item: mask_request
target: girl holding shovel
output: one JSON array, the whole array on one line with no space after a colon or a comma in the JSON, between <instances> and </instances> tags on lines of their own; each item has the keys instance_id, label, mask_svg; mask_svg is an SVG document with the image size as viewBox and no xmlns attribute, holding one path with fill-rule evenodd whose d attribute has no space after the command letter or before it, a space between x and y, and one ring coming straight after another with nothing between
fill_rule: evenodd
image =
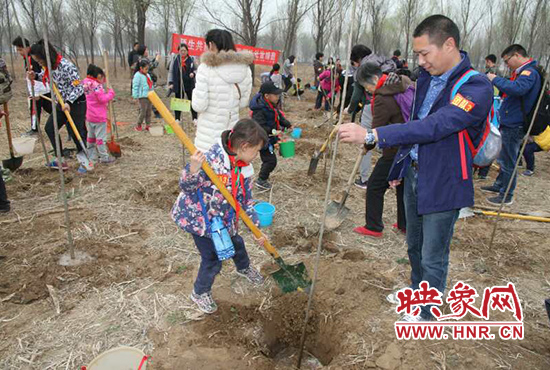
<instances>
[{"instance_id":1,"label":"girl holding shovel","mask_svg":"<svg viewBox=\"0 0 550 370\"><path fill-rule=\"evenodd\" d=\"M263 285L264 279L260 273L252 267L242 238L238 233L239 211L235 212L231 206L201 168L205 159L233 195L237 208L242 207L255 224L260 224L253 208L252 185L253 168L250 163L255 159L268 140L266 132L252 119L242 119L230 130L224 131L219 139L205 155L198 150L190 157L190 162L183 170L180 181L181 192L172 209L172 217L178 226L191 234L201 256L201 262L190 298L203 313L214 313L218 308L212 297L211 290L216 276L222 268L222 260L233 258L238 274L246 278L254 285ZM263 245L266 239L263 237L256 240L259 245Z\"/></svg>"},{"instance_id":2,"label":"girl holding shovel","mask_svg":"<svg viewBox=\"0 0 550 370\"><path fill-rule=\"evenodd\" d=\"M29 80L34 80L36 77L43 82L51 85L52 77L65 103L64 110L69 112L84 143L87 139L86 121L86 99L78 70L75 65L58 53L53 46L49 44L50 57L52 62L52 71L47 70L46 55L44 41L41 40L31 46L30 54L33 59L42 66L43 70L36 75L34 71L28 73ZM86 168L88 162L85 150L80 143L72 129L68 129L70 136L75 144L77 149L77 157L82 165L78 171L82 173L91 168ZM45 130L50 140L52 147L55 147L55 136L53 118L53 113L48 119L45 126ZM56 108L57 120L59 129L68 123L68 118L59 103ZM52 169L57 169L61 165L63 170L68 170L68 166L64 160L60 164L54 159L48 166ZM61 150L63 149L60 140Z\"/></svg>"}]
</instances>

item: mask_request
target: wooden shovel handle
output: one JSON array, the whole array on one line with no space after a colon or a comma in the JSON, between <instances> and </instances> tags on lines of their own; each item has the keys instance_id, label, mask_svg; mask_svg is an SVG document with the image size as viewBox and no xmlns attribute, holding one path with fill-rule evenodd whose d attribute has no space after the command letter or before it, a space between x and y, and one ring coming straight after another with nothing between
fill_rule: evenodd
<instances>
[{"instance_id":1,"label":"wooden shovel handle","mask_svg":"<svg viewBox=\"0 0 550 370\"><path fill-rule=\"evenodd\" d=\"M152 91L148 93L148 97L151 102L156 108L167 124L169 124L175 134L186 148L193 155L197 150L193 143L180 126L179 126L170 112L155 92ZM202 168L210 179L219 190L234 209L236 209L236 205L232 196L225 186L221 181L216 173L212 169L206 161L202 164ZM239 212L239 216L252 232L256 238L262 238L264 235L248 216L241 206ZM268 253L269 253L276 259L280 257L278 251L266 240L264 247Z\"/></svg>"},{"instance_id":2,"label":"wooden shovel handle","mask_svg":"<svg viewBox=\"0 0 550 370\"><path fill-rule=\"evenodd\" d=\"M64 110L65 107L65 103L56 85L52 82L51 86L63 111L64 112L71 127L75 135L85 150L87 150L86 149L83 144L82 139L70 114L68 111Z\"/></svg>"},{"instance_id":3,"label":"wooden shovel handle","mask_svg":"<svg viewBox=\"0 0 550 370\"><path fill-rule=\"evenodd\" d=\"M338 130L338 125L334 127L329 136L323 144L321 148L320 149L320 153L322 153L325 151L328 144L332 139L332 138L336 133Z\"/></svg>"},{"instance_id":4,"label":"wooden shovel handle","mask_svg":"<svg viewBox=\"0 0 550 370\"><path fill-rule=\"evenodd\" d=\"M112 88L111 87L109 76L108 61L108 54L107 50L104 50L103 55L104 65L105 65L104 69L107 88L108 89ZM108 113L111 129L110 127L111 133L111 141L114 141L114 134L113 125L116 125L116 121L115 123L113 116L112 101L111 99L108 103Z\"/></svg>"}]
</instances>

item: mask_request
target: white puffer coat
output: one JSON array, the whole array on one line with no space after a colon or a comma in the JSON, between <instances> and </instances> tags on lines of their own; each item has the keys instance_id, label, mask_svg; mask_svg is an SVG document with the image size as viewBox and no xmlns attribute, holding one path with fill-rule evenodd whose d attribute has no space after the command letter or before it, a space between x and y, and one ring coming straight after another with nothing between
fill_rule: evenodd
<instances>
[{"instance_id":1,"label":"white puffer coat","mask_svg":"<svg viewBox=\"0 0 550 370\"><path fill-rule=\"evenodd\" d=\"M192 97L192 107L198 114L198 118L195 145L200 151L206 152L220 139L222 131L233 128L239 118L239 109L248 106L252 85L252 76L249 66L254 60L253 54L246 52L222 51L218 53L206 52L201 56L201 63L198 68L196 78L196 85Z\"/></svg>"}]
</instances>

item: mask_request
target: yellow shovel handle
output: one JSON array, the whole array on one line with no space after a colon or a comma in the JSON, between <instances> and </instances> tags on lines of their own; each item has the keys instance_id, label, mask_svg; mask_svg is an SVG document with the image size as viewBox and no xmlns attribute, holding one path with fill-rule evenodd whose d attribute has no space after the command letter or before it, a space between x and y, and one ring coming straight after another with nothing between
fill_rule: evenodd
<instances>
[{"instance_id":1,"label":"yellow shovel handle","mask_svg":"<svg viewBox=\"0 0 550 370\"><path fill-rule=\"evenodd\" d=\"M505 218L524 220L530 221L545 222L550 222L550 218L545 217L533 216L517 214L504 213L500 213L500 217ZM490 211L486 211L480 210L482 211L475 211L484 215L491 216L496 216L499 214L496 212Z\"/></svg>"},{"instance_id":2,"label":"yellow shovel handle","mask_svg":"<svg viewBox=\"0 0 550 370\"><path fill-rule=\"evenodd\" d=\"M65 105L65 104L59 91L56 85L57 84L52 83L52 88L62 109L64 112L74 133L78 140L78 141L82 143L82 139L69 112L65 110L64 111Z\"/></svg>"},{"instance_id":3,"label":"yellow shovel handle","mask_svg":"<svg viewBox=\"0 0 550 370\"><path fill-rule=\"evenodd\" d=\"M168 109L154 91L152 91L147 94L149 99L164 119L170 126L178 138L191 154L194 154L197 150L193 143L182 129L177 123ZM202 168L210 179L219 190L234 209L236 209L236 204L231 194L219 178L206 161L202 164ZM241 207L239 210L239 216L252 232L256 238L260 238L264 236L260 230L252 221ZM279 258L279 252L266 240L264 247L275 259Z\"/></svg>"},{"instance_id":4,"label":"yellow shovel handle","mask_svg":"<svg viewBox=\"0 0 550 370\"><path fill-rule=\"evenodd\" d=\"M323 144L321 148L320 149L320 153L323 153L325 150L328 144L331 140L332 138L338 130L338 125L336 125L331 132L329 136Z\"/></svg>"}]
</instances>

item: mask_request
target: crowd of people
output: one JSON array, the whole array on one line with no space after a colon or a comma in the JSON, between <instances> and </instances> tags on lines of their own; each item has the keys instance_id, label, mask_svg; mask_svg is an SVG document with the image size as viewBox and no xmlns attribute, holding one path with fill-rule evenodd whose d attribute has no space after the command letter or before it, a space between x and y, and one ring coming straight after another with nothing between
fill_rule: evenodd
<instances>
[{"instance_id":1,"label":"crowd of people","mask_svg":"<svg viewBox=\"0 0 550 370\"><path fill-rule=\"evenodd\" d=\"M357 44L351 49L349 70L344 71L340 59L328 58L320 51L315 55L313 88L317 93L314 109L329 112L343 104L352 121L339 127L339 140L365 146L356 186L366 190L365 222L353 231L375 239L383 236L384 195L389 188L395 188L397 196L397 221L392 227L406 236L411 273L410 287L417 290L422 280L443 293L446 287L451 241L460 209L474 205L474 159L487 138L485 133L496 107L502 147L498 160L499 172L494 184L480 188L493 195L486 200L495 205L512 203L516 181L514 167L519 155L523 154L527 167L523 174L530 177L535 172L534 153L550 149L550 128L532 137L524 153L519 153L534 107L543 87L541 70L522 45L514 44L502 51L501 58L511 72L510 79L499 71L495 54L486 56L485 74L474 71L467 52L460 50L460 30L451 19L442 15L433 15L423 20L413 32L413 51L418 57L418 67L411 72L397 49L389 59L378 55L365 45ZM270 176L277 166L277 144L292 125L283 112L282 99L286 94L300 96L304 91L295 73L296 58L292 54L263 74L259 92L252 96L252 53L236 50L231 33L213 28L205 36L206 49L198 61L190 56L188 46L182 42L169 67L168 86L177 99L190 99L190 113L196 128L195 145L197 149L181 174L179 195L172 210L172 217L180 228L191 234L201 257L200 267L190 298L202 312L211 313L218 309L211 291L224 259L233 258L238 272L254 284L261 285L264 277L251 265L242 237L238 234L239 208L243 209L256 224L258 219L253 208L252 188L271 189ZM47 111L54 80L65 104L55 108L59 127L66 125L69 112L81 137L87 142L86 154L73 132L69 130L78 152L77 156L88 155L93 163L111 163L113 159L105 147L108 102L114 98L115 91L104 88L105 74L101 68L90 64L83 82L76 67L49 44L49 58L52 62L52 72L47 69L45 43L41 40L31 45L27 40L16 38L13 43L29 68L28 81L35 86L33 117L30 135L38 129L41 108ZM132 73L132 95L139 103L140 111L135 130L149 130L153 109L147 93L155 89L157 78L153 71L158 65L159 56L149 59L147 48L136 43L128 58ZM227 187L238 207L234 210L200 167L206 160ZM432 319L430 307L424 306L419 316L404 315L404 321L423 321ZM56 141L51 114L44 126L53 147ZM0 181L0 208L9 211L4 184ZM251 163L259 154L262 164L256 181ZM490 165L476 170L478 179L487 178ZM52 168L67 167L66 162L54 160L48 165ZM382 153L371 171L374 147ZM250 118L240 118L240 108L250 109ZM387 296L388 301L396 304L398 291ZM346 75L348 79L347 95L342 96ZM255 240L261 245L267 240L263 235ZM181 112L175 111L176 119L183 120ZM83 163L79 171L90 170Z\"/></svg>"}]
</instances>

